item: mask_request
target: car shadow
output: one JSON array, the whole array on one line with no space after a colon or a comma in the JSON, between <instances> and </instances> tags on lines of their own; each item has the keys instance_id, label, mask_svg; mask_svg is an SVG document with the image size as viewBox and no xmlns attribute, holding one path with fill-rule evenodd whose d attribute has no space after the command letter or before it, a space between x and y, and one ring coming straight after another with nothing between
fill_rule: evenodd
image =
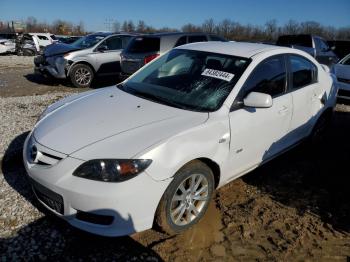
<instances>
[{"instance_id":1,"label":"car shadow","mask_svg":"<svg viewBox=\"0 0 350 262\"><path fill-rule=\"evenodd\" d=\"M57 79L50 76L46 76L39 74L30 73L23 76L29 81L36 84L40 85L57 86L61 85L67 87L75 88L71 82L67 79ZM121 82L122 80L118 77L120 76L114 75L116 76L100 76L95 78L90 87L90 88L94 89L111 86Z\"/></svg>"},{"instance_id":2,"label":"car shadow","mask_svg":"<svg viewBox=\"0 0 350 262\"><path fill-rule=\"evenodd\" d=\"M1 169L6 182L15 190L36 208L43 213L42 217L18 230L14 236L0 239L0 254L4 257L15 261L19 259L27 258L34 261L41 260L96 260L105 260L120 261L131 260L138 261L142 260L155 261L162 261L159 255L150 248L142 245L128 236L122 237L104 237L95 235L82 231L71 226L65 221L55 216L43 206L35 197L28 179L26 173L23 163L22 151L24 142L29 132L25 132L14 139L10 144L4 155L1 165ZM125 227L133 227L133 222L131 217L125 219L115 212L110 210L119 222ZM98 210L90 212L96 213L103 212Z\"/></svg>"},{"instance_id":3,"label":"car shadow","mask_svg":"<svg viewBox=\"0 0 350 262\"><path fill-rule=\"evenodd\" d=\"M308 143L303 143L290 151L280 156L243 177L243 180L247 183L257 187L263 192L268 194L275 200L281 203L295 208L301 214L306 212L310 212L320 217L324 222L332 225L334 229L345 232L350 232L350 192L349 190L350 178L348 170L348 163L350 159L350 145L348 135L350 132L350 113L342 112L335 112L331 127L328 134L324 139L321 145L315 147Z\"/></svg>"}]
</instances>

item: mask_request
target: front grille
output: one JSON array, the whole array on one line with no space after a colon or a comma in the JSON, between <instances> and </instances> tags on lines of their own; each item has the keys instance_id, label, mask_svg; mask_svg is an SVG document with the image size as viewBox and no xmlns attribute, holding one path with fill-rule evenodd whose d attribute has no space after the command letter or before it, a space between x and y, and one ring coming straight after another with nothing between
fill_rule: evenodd
<instances>
[{"instance_id":1,"label":"front grille","mask_svg":"<svg viewBox=\"0 0 350 262\"><path fill-rule=\"evenodd\" d=\"M78 210L77 214L76 215L76 219L90 223L102 225L108 225L112 224L113 220L114 220L113 216L104 215L100 215L92 213L80 211Z\"/></svg>"},{"instance_id":2,"label":"front grille","mask_svg":"<svg viewBox=\"0 0 350 262\"><path fill-rule=\"evenodd\" d=\"M62 196L54 192L31 179L31 181L32 187L34 192L38 198L40 200L44 203L49 207L59 213L63 215L64 213L64 207L63 200Z\"/></svg>"},{"instance_id":3,"label":"front grille","mask_svg":"<svg viewBox=\"0 0 350 262\"><path fill-rule=\"evenodd\" d=\"M339 89L338 92L338 96L343 97L350 97L350 91L348 90Z\"/></svg>"}]
</instances>

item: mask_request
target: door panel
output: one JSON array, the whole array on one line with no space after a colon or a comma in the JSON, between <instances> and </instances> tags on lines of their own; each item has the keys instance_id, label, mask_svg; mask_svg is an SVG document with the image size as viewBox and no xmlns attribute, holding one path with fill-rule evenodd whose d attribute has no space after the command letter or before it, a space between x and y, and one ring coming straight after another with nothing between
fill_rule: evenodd
<instances>
[{"instance_id":1,"label":"door panel","mask_svg":"<svg viewBox=\"0 0 350 262\"><path fill-rule=\"evenodd\" d=\"M229 114L231 134L230 147L230 156L229 160L232 173L231 179L240 174L249 170L262 162L267 160L285 149L290 143L288 133L293 110L292 105L292 94L286 93L287 81L286 59L284 55L277 55L266 59L257 65L243 86L236 99L233 106L237 104L242 104L246 96L251 92L258 92L270 95L273 99L273 103L271 107L267 108L257 108L245 107L236 109Z\"/></svg>"},{"instance_id":2,"label":"door panel","mask_svg":"<svg viewBox=\"0 0 350 262\"><path fill-rule=\"evenodd\" d=\"M292 139L294 143L305 137L310 133L313 123L312 119L315 107L320 107L320 89L319 84L317 81L317 67L310 61L303 57L295 55L289 55L290 78L290 82L293 105L293 115L290 128L293 132L293 136Z\"/></svg>"},{"instance_id":3,"label":"door panel","mask_svg":"<svg viewBox=\"0 0 350 262\"><path fill-rule=\"evenodd\" d=\"M233 174L237 175L249 169L270 158L279 152L284 150L290 143L288 140L287 134L289 129L293 109L292 106L292 99L290 94L286 94L273 99L273 106L270 108L244 108L231 112L229 118L230 118L231 134L230 156L231 168Z\"/></svg>"}]
</instances>

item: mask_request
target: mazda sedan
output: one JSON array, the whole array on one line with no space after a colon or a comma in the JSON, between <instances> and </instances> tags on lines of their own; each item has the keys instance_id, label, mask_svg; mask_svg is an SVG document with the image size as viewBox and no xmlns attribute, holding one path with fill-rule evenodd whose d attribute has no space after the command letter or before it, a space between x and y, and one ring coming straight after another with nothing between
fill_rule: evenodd
<instances>
[{"instance_id":1,"label":"mazda sedan","mask_svg":"<svg viewBox=\"0 0 350 262\"><path fill-rule=\"evenodd\" d=\"M154 60L122 83L115 86L74 95L53 104L45 110L26 140L23 153L24 161L35 195L44 206L74 226L93 233L108 236L126 235L145 230L155 226L170 234L178 233L197 223L205 213L214 190L239 177L273 158L307 138L317 142L331 117L336 98L337 90L330 75L312 57L301 51L289 48L250 43L209 42L189 44L176 48Z\"/></svg>"}]
</instances>

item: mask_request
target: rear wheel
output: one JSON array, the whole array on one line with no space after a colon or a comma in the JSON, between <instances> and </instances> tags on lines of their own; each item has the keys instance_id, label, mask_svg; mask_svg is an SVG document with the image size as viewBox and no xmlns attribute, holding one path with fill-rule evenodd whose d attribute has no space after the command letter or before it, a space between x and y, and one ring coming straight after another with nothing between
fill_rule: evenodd
<instances>
[{"instance_id":1,"label":"rear wheel","mask_svg":"<svg viewBox=\"0 0 350 262\"><path fill-rule=\"evenodd\" d=\"M71 70L70 77L71 81L75 87L82 88L90 87L94 77L94 73L90 66L83 64L77 64L76 66L75 64Z\"/></svg>"},{"instance_id":2,"label":"rear wheel","mask_svg":"<svg viewBox=\"0 0 350 262\"><path fill-rule=\"evenodd\" d=\"M175 234L183 231L195 224L203 217L207 209L214 190L214 177L211 169L206 165L200 161L195 160L186 165L177 172L174 179L169 186L163 196L158 207L156 217L156 222L162 231L169 234Z\"/></svg>"},{"instance_id":3,"label":"rear wheel","mask_svg":"<svg viewBox=\"0 0 350 262\"><path fill-rule=\"evenodd\" d=\"M311 134L310 139L311 144L315 146L319 146L325 139L328 133L332 118L332 112L327 111L320 116L315 125L313 129Z\"/></svg>"}]
</instances>

